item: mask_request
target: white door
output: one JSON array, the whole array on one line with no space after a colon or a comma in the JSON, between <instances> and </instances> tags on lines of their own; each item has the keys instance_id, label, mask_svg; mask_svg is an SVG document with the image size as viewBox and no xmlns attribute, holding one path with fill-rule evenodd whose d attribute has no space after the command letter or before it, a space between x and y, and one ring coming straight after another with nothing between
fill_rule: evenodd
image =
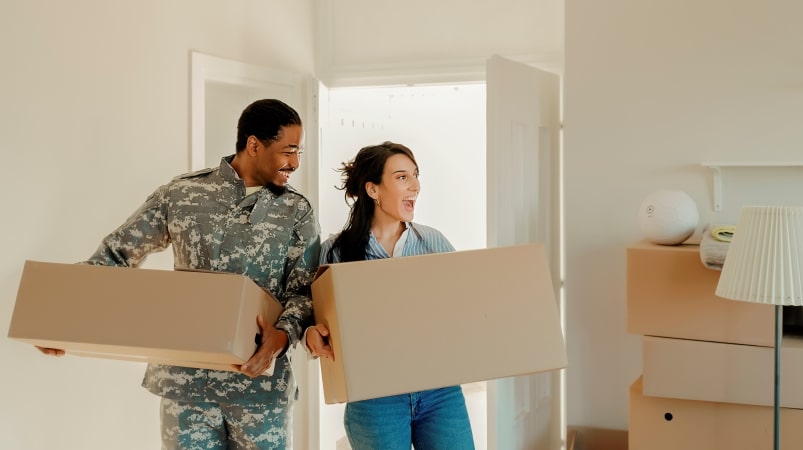
<instances>
[{"instance_id":1,"label":"white door","mask_svg":"<svg viewBox=\"0 0 803 450\"><path fill-rule=\"evenodd\" d=\"M544 245L549 259L557 298L560 284L559 206L560 88L559 76L495 56L488 60L486 77L487 107L487 219L488 247L493 247L538 242ZM561 449L564 438L561 372L556 372L497 380L488 383L488 450L548 450Z\"/></svg>"},{"instance_id":2,"label":"white door","mask_svg":"<svg viewBox=\"0 0 803 450\"><path fill-rule=\"evenodd\" d=\"M301 420L304 424L294 423L294 449L325 450L349 449L343 424L344 404L326 405L323 399L323 389L320 373L319 360L307 358L304 348L298 346L295 350L297 354L295 360L306 367L295 372L305 373L305 379L297 379L301 393L295 409L303 408L305 415ZM321 199L327 200L328 191L333 189L330 183L331 179L324 176L331 173L333 165L328 163L325 142L328 134L329 96L328 88L316 78L310 78L307 83L307 108L309 113L305 119L305 151L302 165L307 171L307 180L305 194L313 203L323 228L326 217L320 205ZM323 233L322 240L328 235Z\"/></svg>"}]
</instances>

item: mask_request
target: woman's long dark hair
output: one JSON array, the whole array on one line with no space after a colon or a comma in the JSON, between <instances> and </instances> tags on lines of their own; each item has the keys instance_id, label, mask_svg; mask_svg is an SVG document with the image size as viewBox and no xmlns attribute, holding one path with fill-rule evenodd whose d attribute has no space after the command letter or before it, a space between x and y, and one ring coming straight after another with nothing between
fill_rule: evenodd
<instances>
[{"instance_id":1,"label":"woman's long dark hair","mask_svg":"<svg viewBox=\"0 0 803 450\"><path fill-rule=\"evenodd\" d=\"M343 164L338 170L341 174L342 184L338 189L345 191L346 202L350 205L350 212L348 220L345 226L334 242L326 257L329 263L333 262L333 252L337 248L342 262L366 260L366 247L369 239L371 223L375 209L375 202L366 192L366 183L371 182L380 185L386 161L393 155L402 154L410 158L417 166L412 150L403 145L387 141L381 144L362 148L352 160Z\"/></svg>"}]
</instances>

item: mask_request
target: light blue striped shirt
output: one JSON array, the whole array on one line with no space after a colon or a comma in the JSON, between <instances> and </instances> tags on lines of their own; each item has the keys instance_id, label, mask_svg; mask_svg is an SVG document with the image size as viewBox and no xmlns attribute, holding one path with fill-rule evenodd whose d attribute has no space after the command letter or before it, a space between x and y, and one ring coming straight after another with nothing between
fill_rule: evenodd
<instances>
[{"instance_id":1,"label":"light blue striped shirt","mask_svg":"<svg viewBox=\"0 0 803 450\"><path fill-rule=\"evenodd\" d=\"M453 246L441 232L431 227L415 223L407 222L405 232L402 237L404 241L400 252L394 252L394 257L412 256L425 254L451 252L456 250ZM391 257L371 233L366 250L366 260L382 259ZM322 244L320 256L320 264L328 264L327 256L338 234L336 234L331 236ZM341 262L339 251L335 249L332 253L333 263Z\"/></svg>"}]
</instances>

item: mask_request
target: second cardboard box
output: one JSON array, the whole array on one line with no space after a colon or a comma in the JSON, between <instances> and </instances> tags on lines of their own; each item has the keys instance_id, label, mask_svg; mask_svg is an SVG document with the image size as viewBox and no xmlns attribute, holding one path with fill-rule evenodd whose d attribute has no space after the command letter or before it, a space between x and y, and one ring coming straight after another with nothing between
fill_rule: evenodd
<instances>
[{"instance_id":1,"label":"second cardboard box","mask_svg":"<svg viewBox=\"0 0 803 450\"><path fill-rule=\"evenodd\" d=\"M321 370L326 404L361 400L473 382L542 372L566 367L567 359L554 290L543 246L539 244L525 245L335 264L322 266L312 286L315 320L328 326L336 360L321 359Z\"/></svg>"}]
</instances>

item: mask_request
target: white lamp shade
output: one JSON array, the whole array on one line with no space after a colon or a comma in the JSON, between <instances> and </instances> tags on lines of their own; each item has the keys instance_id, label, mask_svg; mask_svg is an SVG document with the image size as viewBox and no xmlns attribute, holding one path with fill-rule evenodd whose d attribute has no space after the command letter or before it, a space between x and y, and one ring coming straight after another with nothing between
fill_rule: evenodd
<instances>
[{"instance_id":1,"label":"white lamp shade","mask_svg":"<svg viewBox=\"0 0 803 450\"><path fill-rule=\"evenodd\" d=\"M716 291L717 296L729 299L776 305L803 305L803 207L765 206L747 206L742 208L724 263Z\"/></svg>"}]
</instances>

